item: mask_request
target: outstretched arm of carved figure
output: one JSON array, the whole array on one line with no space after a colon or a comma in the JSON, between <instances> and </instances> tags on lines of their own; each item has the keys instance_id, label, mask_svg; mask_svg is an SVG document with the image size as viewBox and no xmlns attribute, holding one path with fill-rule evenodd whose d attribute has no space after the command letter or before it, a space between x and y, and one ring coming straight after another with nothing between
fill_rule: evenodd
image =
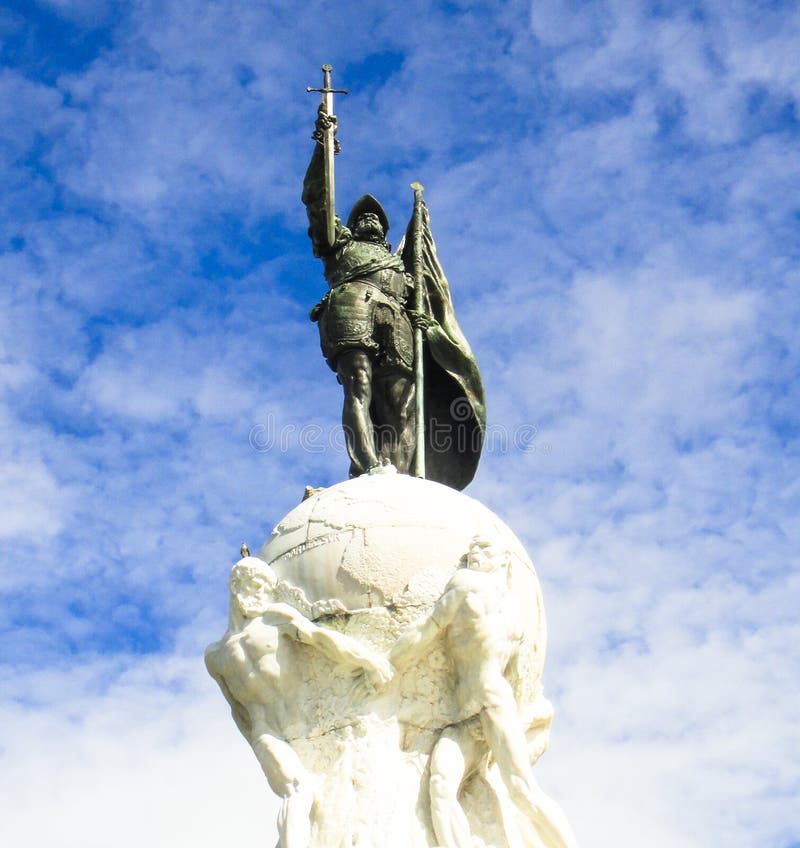
<instances>
[{"instance_id":1,"label":"outstretched arm of carved figure","mask_svg":"<svg viewBox=\"0 0 800 848\"><path fill-rule=\"evenodd\" d=\"M393 675L392 668L386 659L365 646L358 640L336 631L317 626L304 618L304 625L297 627L299 640L316 648L335 664L348 666L364 674L367 688L377 689L388 683Z\"/></svg>"},{"instance_id":2,"label":"outstretched arm of carved figure","mask_svg":"<svg viewBox=\"0 0 800 848\"><path fill-rule=\"evenodd\" d=\"M290 625L288 630L293 638L300 639L300 636L295 632L298 627L303 627L308 620L299 610L287 603L281 601L266 605L262 614L262 620L267 624L273 626Z\"/></svg>"},{"instance_id":3,"label":"outstretched arm of carved figure","mask_svg":"<svg viewBox=\"0 0 800 848\"><path fill-rule=\"evenodd\" d=\"M389 658L392 665L399 670L410 664L424 653L428 646L439 633L440 627L432 617L427 617L412 625L401 635L390 652Z\"/></svg>"},{"instance_id":4,"label":"outstretched arm of carved figure","mask_svg":"<svg viewBox=\"0 0 800 848\"><path fill-rule=\"evenodd\" d=\"M269 606L264 615L268 623L281 626L283 631L297 641L315 648L325 655L334 664L347 666L364 675L367 688L376 689L388 683L394 673L387 660L355 639L344 634L316 625L296 609L285 603L277 603Z\"/></svg>"},{"instance_id":5,"label":"outstretched arm of carved figure","mask_svg":"<svg viewBox=\"0 0 800 848\"><path fill-rule=\"evenodd\" d=\"M448 627L453 620L461 602L461 595L456 588L449 586L438 600L429 616L412 625L398 640L390 653L390 661L395 668L400 669L421 656L440 632Z\"/></svg>"}]
</instances>

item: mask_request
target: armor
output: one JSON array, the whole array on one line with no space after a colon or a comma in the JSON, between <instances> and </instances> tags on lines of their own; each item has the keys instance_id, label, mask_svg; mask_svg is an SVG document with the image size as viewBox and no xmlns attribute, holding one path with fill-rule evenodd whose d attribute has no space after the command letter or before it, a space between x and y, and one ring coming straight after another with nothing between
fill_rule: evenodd
<instances>
[{"instance_id":1,"label":"armor","mask_svg":"<svg viewBox=\"0 0 800 848\"><path fill-rule=\"evenodd\" d=\"M306 207L314 255L322 260L329 290L311 311L310 318L317 323L323 356L344 387L343 421L351 463L350 476L368 471L381 461L390 461L402 473L411 473L417 439L412 411L417 400L417 378L424 396L424 475L429 478L461 490L473 477L481 451L485 421L484 396L477 365L455 317L447 279L439 263L424 203L414 231L415 215L404 238L404 247L394 255L384 237L390 226L384 210L374 197L365 194L354 206L345 225L330 210L325 188L324 149L317 143L304 179L302 199ZM415 333L408 312L428 320L417 363L414 352ZM357 357L343 356L353 351L366 355L367 367ZM419 270L418 292L411 272ZM328 125L320 116L320 127ZM414 304L417 293L421 306Z\"/></svg>"},{"instance_id":2,"label":"armor","mask_svg":"<svg viewBox=\"0 0 800 848\"><path fill-rule=\"evenodd\" d=\"M331 290L312 312L312 317L318 324L322 352L329 366L335 371L337 357L345 350L357 348L370 352L375 370L398 370L411 375L413 367L413 333L411 325L399 300L371 281L357 279L340 284Z\"/></svg>"},{"instance_id":3,"label":"armor","mask_svg":"<svg viewBox=\"0 0 800 848\"><path fill-rule=\"evenodd\" d=\"M336 372L336 359L344 351L355 348L367 351L377 372L395 370L410 375L413 371L413 330L405 311L414 286L401 258L391 253L387 244L354 239L351 230L336 219L334 245L326 250L321 240L322 226L319 185L321 179L320 170L313 158L303 191L310 222L309 232L316 254L323 260L329 291L310 312L310 318L318 324L321 349L328 365ZM375 211L384 227L388 230L388 219L377 200L366 194L356 204L348 222L352 227L355 214L364 211Z\"/></svg>"}]
</instances>

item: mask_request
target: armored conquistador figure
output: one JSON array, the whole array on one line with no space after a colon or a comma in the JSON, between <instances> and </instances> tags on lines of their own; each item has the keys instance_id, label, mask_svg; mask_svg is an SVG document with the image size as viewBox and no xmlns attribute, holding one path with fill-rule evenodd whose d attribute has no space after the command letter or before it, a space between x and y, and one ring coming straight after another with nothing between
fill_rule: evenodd
<instances>
[{"instance_id":1,"label":"armored conquistador figure","mask_svg":"<svg viewBox=\"0 0 800 848\"><path fill-rule=\"evenodd\" d=\"M402 473L414 473L461 489L473 478L480 453L485 419L481 380L472 352L455 319L448 283L437 258L421 187L415 184L415 211L402 245L395 254L386 240L390 222L381 204L368 193L357 201L344 224L336 214L333 197L333 154L338 147L329 66L324 66L325 79L314 137L317 142L305 177L302 198L308 212L309 231L315 255L323 261L329 291L312 310L310 318L318 324L323 355L344 389L344 402L342 419L351 462L350 473L353 477L391 463Z\"/></svg>"}]
</instances>

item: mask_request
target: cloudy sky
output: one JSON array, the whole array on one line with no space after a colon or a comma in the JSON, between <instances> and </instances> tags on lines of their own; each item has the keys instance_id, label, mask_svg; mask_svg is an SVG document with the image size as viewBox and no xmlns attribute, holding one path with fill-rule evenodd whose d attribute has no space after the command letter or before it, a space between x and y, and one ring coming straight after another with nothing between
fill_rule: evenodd
<instances>
[{"instance_id":1,"label":"cloudy sky","mask_svg":"<svg viewBox=\"0 0 800 848\"><path fill-rule=\"evenodd\" d=\"M304 87L319 84L323 61L352 93L339 102L338 198L343 212L365 190L385 201L396 244L411 210L411 180L424 182L438 248L487 387L490 442L469 493L499 512L526 543L543 581L551 631L545 688L557 707L551 749L536 768L542 787L562 803L584 848L795 848L800 845L800 644L798 554L800 491L800 7L790 0L564 0L376 3L219 0L5 0L0 9L0 530L1 572L0 806L6 846L219 846L225 838L272 846L276 808L255 761L202 665L202 649L226 627L226 575L243 539L256 549L309 485L343 480L348 466L336 432L341 391L322 360L307 312L324 290L320 266L310 253L300 192L317 100Z\"/></svg>"}]
</instances>

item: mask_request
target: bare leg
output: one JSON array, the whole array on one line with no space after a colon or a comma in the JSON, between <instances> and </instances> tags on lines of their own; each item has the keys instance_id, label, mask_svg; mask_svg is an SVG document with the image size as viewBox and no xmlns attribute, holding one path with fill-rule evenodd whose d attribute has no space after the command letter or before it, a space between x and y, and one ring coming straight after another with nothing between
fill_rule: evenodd
<instances>
[{"instance_id":1,"label":"bare leg","mask_svg":"<svg viewBox=\"0 0 800 848\"><path fill-rule=\"evenodd\" d=\"M532 837L531 844L548 848L577 848L575 837L560 807L541 790L533 776L528 757L528 748L526 739L513 704L486 708L479 714L485 737L513 803L536 831Z\"/></svg>"},{"instance_id":2,"label":"bare leg","mask_svg":"<svg viewBox=\"0 0 800 848\"><path fill-rule=\"evenodd\" d=\"M372 366L368 355L362 350L353 349L346 351L337 358L337 373L344 390L344 399L342 419L347 445L353 468L357 473L363 473L379 463L375 449L373 427L370 415L370 406L372 398Z\"/></svg>"},{"instance_id":3,"label":"bare leg","mask_svg":"<svg viewBox=\"0 0 800 848\"><path fill-rule=\"evenodd\" d=\"M432 752L430 762L430 798L432 823L438 845L442 848L473 848L474 843L467 818L458 799L458 792L467 774L475 768L480 758L478 747L464 727L458 725L444 729Z\"/></svg>"},{"instance_id":4,"label":"bare leg","mask_svg":"<svg viewBox=\"0 0 800 848\"><path fill-rule=\"evenodd\" d=\"M376 384L374 401L378 418L384 431L382 442L382 454L402 473L408 473L411 468L415 447L415 423L413 414L415 397L415 384L412 376L397 371L380 377Z\"/></svg>"},{"instance_id":5,"label":"bare leg","mask_svg":"<svg viewBox=\"0 0 800 848\"><path fill-rule=\"evenodd\" d=\"M277 822L279 837L278 848L307 848L311 835L310 813L314 798L309 778L296 753L287 742L264 732L251 744L273 792L282 799Z\"/></svg>"}]
</instances>

